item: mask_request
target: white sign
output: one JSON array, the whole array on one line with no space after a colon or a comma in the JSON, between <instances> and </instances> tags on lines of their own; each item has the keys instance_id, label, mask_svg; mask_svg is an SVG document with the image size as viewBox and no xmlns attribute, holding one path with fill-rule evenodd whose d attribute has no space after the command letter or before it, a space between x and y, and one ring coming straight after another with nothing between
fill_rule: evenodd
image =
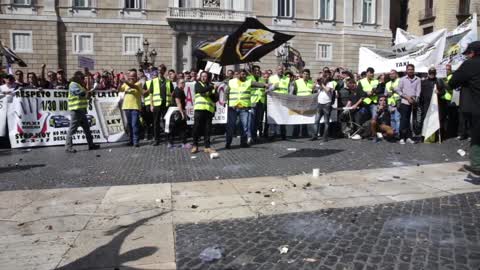
<instances>
[{"instance_id":1,"label":"white sign","mask_svg":"<svg viewBox=\"0 0 480 270\"><path fill-rule=\"evenodd\" d=\"M225 92L227 88L227 84L220 82L218 87L217 92L218 90L219 96L219 100L216 104L216 109L214 117L212 123L215 124L227 124L227 108L223 105L225 105ZM194 110L195 88L195 82L186 82L184 90L186 97L186 104L185 109L187 113L188 118L187 123L189 125L193 125L194 121Z\"/></svg>"},{"instance_id":2,"label":"white sign","mask_svg":"<svg viewBox=\"0 0 480 270\"><path fill-rule=\"evenodd\" d=\"M34 89L28 89L17 92L7 110L8 124L8 131L12 148L41 146L64 145L66 140L67 133L70 123L70 113L68 110L68 91L64 90L45 90L41 91ZM125 138L122 115L118 106L119 100L118 93L105 91L96 93L95 101L90 101L87 116L89 126L95 142L99 143L112 142L117 142ZM82 129L80 127L77 132L73 137L74 144L82 143L86 143L86 139Z\"/></svg>"},{"instance_id":3,"label":"white sign","mask_svg":"<svg viewBox=\"0 0 480 270\"><path fill-rule=\"evenodd\" d=\"M0 137L3 137L7 135L7 98L5 95L4 97L0 97Z\"/></svg>"},{"instance_id":4,"label":"white sign","mask_svg":"<svg viewBox=\"0 0 480 270\"><path fill-rule=\"evenodd\" d=\"M398 44L388 49L376 49L361 47L359 50L359 70L364 71L369 67L373 67L376 73L386 73L393 69L398 70L404 70L409 63L415 65L417 72L427 72L430 67L438 65L442 61L445 45L447 30L440 30L421 37L415 38L403 43Z\"/></svg>"},{"instance_id":5,"label":"white sign","mask_svg":"<svg viewBox=\"0 0 480 270\"><path fill-rule=\"evenodd\" d=\"M267 94L267 118L269 124L292 125L301 124L314 124L318 103L318 94L307 96L301 96L287 95L271 92Z\"/></svg>"}]
</instances>

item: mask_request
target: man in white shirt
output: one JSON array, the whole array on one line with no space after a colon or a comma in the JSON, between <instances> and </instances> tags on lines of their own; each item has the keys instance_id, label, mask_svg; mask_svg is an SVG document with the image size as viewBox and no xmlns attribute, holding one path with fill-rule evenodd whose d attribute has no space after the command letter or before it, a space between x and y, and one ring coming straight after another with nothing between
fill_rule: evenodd
<instances>
[{"instance_id":1,"label":"man in white shirt","mask_svg":"<svg viewBox=\"0 0 480 270\"><path fill-rule=\"evenodd\" d=\"M332 94L335 89L335 82L327 73L327 77L322 78L317 80L316 90L318 88L318 102L317 113L315 121L315 127L313 136L311 140L313 141L317 139L320 134L320 122L323 116L324 120L324 124L323 141L326 142L328 141L329 124L330 119L330 115L332 108ZM327 69L325 72L330 73Z\"/></svg>"}]
</instances>

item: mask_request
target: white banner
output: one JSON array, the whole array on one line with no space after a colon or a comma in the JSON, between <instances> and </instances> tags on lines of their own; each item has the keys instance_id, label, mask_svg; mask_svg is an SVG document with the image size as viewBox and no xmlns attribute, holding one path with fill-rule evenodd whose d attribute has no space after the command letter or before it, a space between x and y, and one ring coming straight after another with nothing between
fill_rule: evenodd
<instances>
[{"instance_id":1,"label":"white banner","mask_svg":"<svg viewBox=\"0 0 480 270\"><path fill-rule=\"evenodd\" d=\"M425 139L426 140L433 135L436 131L440 129L439 109L438 106L438 95L436 94L437 88L435 85L434 90L431 99L431 100L425 119L423 123L422 131L422 135Z\"/></svg>"},{"instance_id":2,"label":"white banner","mask_svg":"<svg viewBox=\"0 0 480 270\"><path fill-rule=\"evenodd\" d=\"M440 30L418 38L412 39L407 42L401 43L394 46L389 49L374 49L362 47L359 50L359 70L364 71L369 67L373 67L376 73L386 73L393 69L400 70L404 70L409 63L415 65L417 72L427 72L430 67L438 65L442 60L445 46L446 36L446 30Z\"/></svg>"},{"instance_id":3,"label":"white banner","mask_svg":"<svg viewBox=\"0 0 480 270\"><path fill-rule=\"evenodd\" d=\"M7 102L8 96L2 96L4 97L0 97L0 137L3 137L7 135Z\"/></svg>"},{"instance_id":4,"label":"white banner","mask_svg":"<svg viewBox=\"0 0 480 270\"><path fill-rule=\"evenodd\" d=\"M456 70L466 58L461 54L471 42L478 40L477 23L477 14L475 13L452 31L447 33L446 44L444 50L443 58L440 64L444 66L444 65L448 64L452 64L452 69ZM412 40L419 38L419 37L405 31L401 29L397 28L396 35L395 44L397 45L401 43L409 42ZM437 74L438 77L438 71Z\"/></svg>"},{"instance_id":5,"label":"white banner","mask_svg":"<svg viewBox=\"0 0 480 270\"><path fill-rule=\"evenodd\" d=\"M216 83L214 84L220 84L217 90L219 94L219 100L216 104L216 109L214 117L212 123L215 124L227 124L227 109L224 105L225 96L225 92L227 88L226 84L222 82ZM186 110L188 118L187 125L193 125L194 121L194 109L195 87L195 82L186 82L184 90L186 97Z\"/></svg>"},{"instance_id":6,"label":"white banner","mask_svg":"<svg viewBox=\"0 0 480 270\"><path fill-rule=\"evenodd\" d=\"M286 95L270 92L267 96L267 118L269 124L292 125L301 124L313 124L315 121L315 116L317 111L318 101L318 94L307 96L302 96Z\"/></svg>"},{"instance_id":7,"label":"white banner","mask_svg":"<svg viewBox=\"0 0 480 270\"><path fill-rule=\"evenodd\" d=\"M68 110L68 91L64 90L45 90L41 91L32 89L28 89L17 92L7 110L8 126L10 141L12 148L41 146L61 145L65 144L67 132L70 124L70 113ZM117 92L105 92L96 92L96 97L90 101L87 116L88 122L95 142L100 143L111 142L115 142L125 139L125 133L123 127L123 121L121 112L119 108L119 98ZM82 129L80 127L77 132L73 137L74 144L86 143L86 139Z\"/></svg>"}]
</instances>

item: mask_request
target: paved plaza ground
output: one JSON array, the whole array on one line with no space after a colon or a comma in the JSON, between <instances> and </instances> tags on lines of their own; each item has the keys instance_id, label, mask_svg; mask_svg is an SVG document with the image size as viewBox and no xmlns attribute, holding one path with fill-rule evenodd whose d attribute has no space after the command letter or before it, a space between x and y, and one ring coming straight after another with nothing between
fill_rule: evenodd
<instances>
[{"instance_id":1,"label":"paved plaza ground","mask_svg":"<svg viewBox=\"0 0 480 270\"><path fill-rule=\"evenodd\" d=\"M99 151L86 151L86 146L79 146L80 152L73 155L65 153L61 147L8 150L0 150L0 268L9 270L86 269L329 269L337 270L376 269L480 269L480 180L460 170L468 159L457 154L458 149L469 150L468 143L450 140L441 145L435 144L404 145L366 141L334 140L327 143L313 142L303 139L261 144L246 148L223 150L223 138L216 136L214 146L219 149L220 159L211 160L203 153L192 155L185 150L143 145L139 148L129 148L121 144L105 145ZM222 250L222 258L210 262L202 261L199 256L204 249L217 246ZM312 168L320 168L320 177L312 177Z\"/></svg>"}]
</instances>

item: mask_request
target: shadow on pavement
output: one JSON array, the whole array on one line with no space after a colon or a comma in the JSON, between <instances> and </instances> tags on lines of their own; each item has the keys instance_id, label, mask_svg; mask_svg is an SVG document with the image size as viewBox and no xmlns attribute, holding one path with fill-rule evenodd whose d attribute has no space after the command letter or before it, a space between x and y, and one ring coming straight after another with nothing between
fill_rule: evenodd
<instances>
[{"instance_id":1,"label":"shadow on pavement","mask_svg":"<svg viewBox=\"0 0 480 270\"><path fill-rule=\"evenodd\" d=\"M0 167L0 174L3 173L5 173L13 171L21 171L33 169L34 168L43 167L47 166L44 164L34 164L30 165L13 165L5 167Z\"/></svg>"},{"instance_id":2,"label":"shadow on pavement","mask_svg":"<svg viewBox=\"0 0 480 270\"><path fill-rule=\"evenodd\" d=\"M300 149L294 152L285 155L280 157L281 158L303 158L307 157L313 158L322 157L335 154L341 152L345 151L344 150L334 149L316 149L311 148L307 149Z\"/></svg>"},{"instance_id":3,"label":"shadow on pavement","mask_svg":"<svg viewBox=\"0 0 480 270\"><path fill-rule=\"evenodd\" d=\"M480 177L477 177L473 176L475 175L469 174L465 180L465 181L474 185L480 185Z\"/></svg>"},{"instance_id":4,"label":"shadow on pavement","mask_svg":"<svg viewBox=\"0 0 480 270\"><path fill-rule=\"evenodd\" d=\"M119 267L123 267L122 264L130 261L135 261L152 255L159 249L156 247L145 247L139 248L120 254L120 250L127 236L134 232L138 228L150 220L164 215L169 213L171 211L166 211L137 221L131 224L117 227L105 232L105 235L108 236L120 233L111 240L111 241L104 245L97 248L85 256L58 268L55 270L82 270L103 268L114 269L118 269ZM140 268L128 267L129 270L140 270Z\"/></svg>"}]
</instances>

